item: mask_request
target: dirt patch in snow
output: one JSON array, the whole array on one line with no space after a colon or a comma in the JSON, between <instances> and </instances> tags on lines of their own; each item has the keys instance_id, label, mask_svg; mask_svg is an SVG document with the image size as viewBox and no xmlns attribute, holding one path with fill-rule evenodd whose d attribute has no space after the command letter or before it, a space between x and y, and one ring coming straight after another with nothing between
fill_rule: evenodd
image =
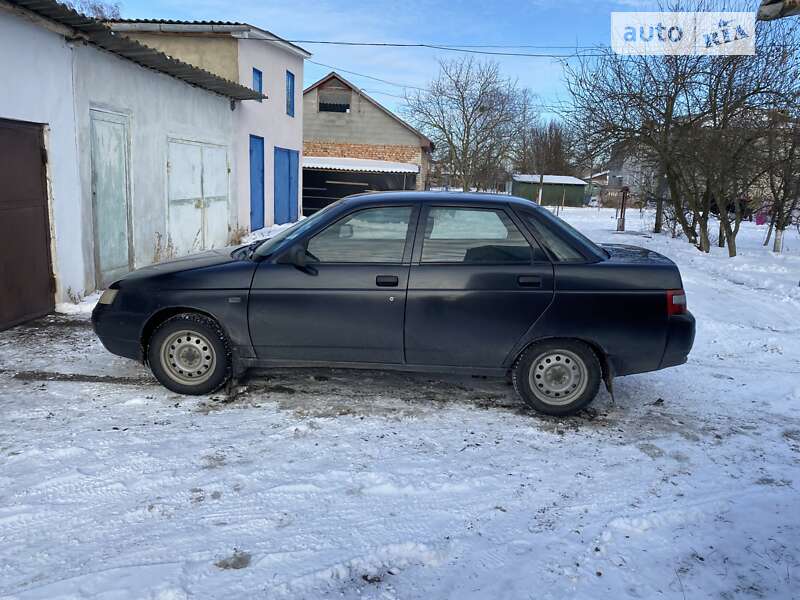
<instances>
[{"instance_id":1,"label":"dirt patch in snow","mask_svg":"<svg viewBox=\"0 0 800 600\"><path fill-rule=\"evenodd\" d=\"M13 373L12 377L16 380L41 382L46 381L74 382L93 383L103 383L127 385L145 385L153 383L153 379L148 378L126 377L119 377L107 375L93 375L73 373L62 373L42 371L14 371L0 370L0 373Z\"/></svg>"},{"instance_id":2,"label":"dirt patch in snow","mask_svg":"<svg viewBox=\"0 0 800 600\"><path fill-rule=\"evenodd\" d=\"M248 553L234 548L234 553L229 557L219 560L214 564L219 568L225 570L233 569L236 570L245 568L249 566L251 562L251 555Z\"/></svg>"}]
</instances>

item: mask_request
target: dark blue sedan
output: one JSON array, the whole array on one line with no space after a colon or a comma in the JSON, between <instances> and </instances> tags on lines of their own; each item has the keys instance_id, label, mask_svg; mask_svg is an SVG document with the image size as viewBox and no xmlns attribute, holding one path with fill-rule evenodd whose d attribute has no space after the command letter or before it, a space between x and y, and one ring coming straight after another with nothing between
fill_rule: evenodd
<instances>
[{"instance_id":1,"label":"dark blue sedan","mask_svg":"<svg viewBox=\"0 0 800 600\"><path fill-rule=\"evenodd\" d=\"M604 380L609 387L614 376L657 370L684 363L694 341L695 322L687 307L679 269L669 259L643 248L615 245L598 246L549 212L526 200L500 195L415 192L364 194L343 199L267 240L234 249L210 251L134 271L105 291L93 314L94 329L108 351L147 363L161 384L183 394L208 394L252 367L318 366L464 373L512 377L517 392L534 409L552 415L572 414L589 404Z\"/></svg>"}]
</instances>

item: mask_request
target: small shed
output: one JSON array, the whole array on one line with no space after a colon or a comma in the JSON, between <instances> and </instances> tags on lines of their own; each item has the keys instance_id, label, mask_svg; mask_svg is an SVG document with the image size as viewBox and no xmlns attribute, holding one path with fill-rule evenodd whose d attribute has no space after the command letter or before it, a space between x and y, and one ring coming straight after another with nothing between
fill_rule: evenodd
<instances>
[{"instance_id":1,"label":"small shed","mask_svg":"<svg viewBox=\"0 0 800 600\"><path fill-rule=\"evenodd\" d=\"M571 176L560 175L514 174L512 178L512 195L538 202L540 183L543 179L542 192L542 205L551 206L575 206L579 207L584 205L587 185L585 181Z\"/></svg>"},{"instance_id":2,"label":"small shed","mask_svg":"<svg viewBox=\"0 0 800 600\"><path fill-rule=\"evenodd\" d=\"M303 156L303 213L309 215L346 196L354 194L373 191L415 190L420 168L417 164L345 157Z\"/></svg>"}]
</instances>

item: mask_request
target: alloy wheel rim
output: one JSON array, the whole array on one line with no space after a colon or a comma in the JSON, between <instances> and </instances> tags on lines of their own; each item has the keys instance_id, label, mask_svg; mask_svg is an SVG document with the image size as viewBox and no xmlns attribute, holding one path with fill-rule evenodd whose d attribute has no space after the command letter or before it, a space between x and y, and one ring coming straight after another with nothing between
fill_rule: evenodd
<instances>
[{"instance_id":1,"label":"alloy wheel rim","mask_svg":"<svg viewBox=\"0 0 800 600\"><path fill-rule=\"evenodd\" d=\"M576 354L568 350L552 350L543 353L536 357L531 366L529 373L529 382L530 388L536 397L544 403L556 406L561 406L569 404L582 395L586 388L588 380L587 369L582 359Z\"/></svg>"},{"instance_id":2,"label":"alloy wheel rim","mask_svg":"<svg viewBox=\"0 0 800 600\"><path fill-rule=\"evenodd\" d=\"M216 362L216 354L213 346L205 336L193 331L184 330L171 334L163 343L161 349L161 363L163 368L173 380L184 385L198 385L208 380L213 373Z\"/></svg>"}]
</instances>

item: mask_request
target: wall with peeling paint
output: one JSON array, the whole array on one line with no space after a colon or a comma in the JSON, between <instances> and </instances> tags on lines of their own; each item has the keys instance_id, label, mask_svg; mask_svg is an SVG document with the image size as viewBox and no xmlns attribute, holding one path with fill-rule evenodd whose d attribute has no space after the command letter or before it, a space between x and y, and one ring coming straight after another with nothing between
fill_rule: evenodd
<instances>
[{"instance_id":1,"label":"wall with peeling paint","mask_svg":"<svg viewBox=\"0 0 800 600\"><path fill-rule=\"evenodd\" d=\"M136 268L151 264L156 258L159 235L164 245L167 235L167 165L169 140L184 140L221 146L226 149L231 170L229 193L228 224L232 229L237 226L234 196L235 172L231 148L233 131L233 114L228 99L189 85L163 74L142 68L113 54L88 46L78 46L75 50L75 107L82 193L80 203L83 227L90 232L93 227L91 185L91 152L90 109L98 109L127 116L129 124L129 162L133 261ZM94 235L88 235L83 250L85 263L94 265Z\"/></svg>"},{"instance_id":2,"label":"wall with peeling paint","mask_svg":"<svg viewBox=\"0 0 800 600\"><path fill-rule=\"evenodd\" d=\"M97 109L125 117L128 124L128 159L132 263L135 268L151 264L156 258L157 236L167 237L167 160L169 139L199 142L224 148L230 172L226 175L228 200L226 223L214 223L233 230L237 225L235 156L233 150L234 112L228 99L143 67L93 46L66 41L67 30L17 10L0 1L0 81L5 82L0 98L0 118L46 124L51 222L54 234L53 263L57 284L57 301L67 300L69 296L89 293L98 287L96 272L95 224L92 195L92 168L90 112Z\"/></svg>"}]
</instances>

